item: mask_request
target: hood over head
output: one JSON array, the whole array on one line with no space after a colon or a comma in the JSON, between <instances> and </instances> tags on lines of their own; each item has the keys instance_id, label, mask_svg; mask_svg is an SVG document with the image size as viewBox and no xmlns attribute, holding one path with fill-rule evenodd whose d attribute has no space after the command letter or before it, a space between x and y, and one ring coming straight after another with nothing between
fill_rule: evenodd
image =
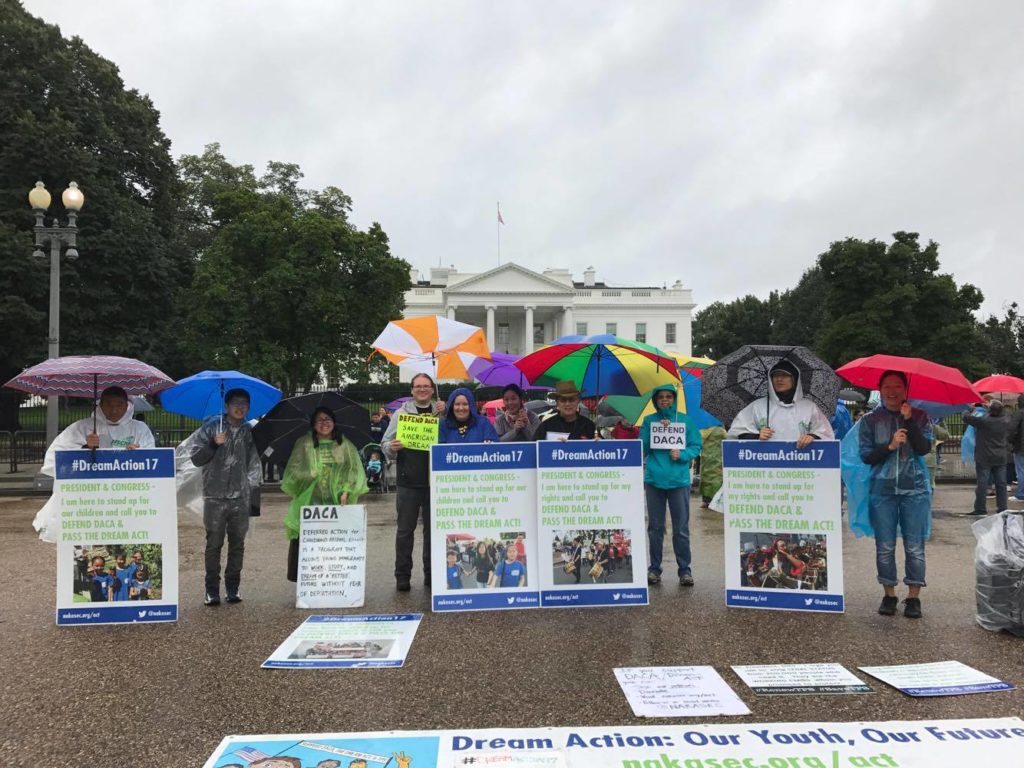
<instances>
[{"instance_id":1,"label":"hood over head","mask_svg":"<svg viewBox=\"0 0 1024 768\"><path fill-rule=\"evenodd\" d=\"M802 399L803 395L800 382L800 374L799 370L793 363L786 359L782 359L773 365L769 371L768 390L768 396L775 402L781 405L787 405ZM771 381L771 373L776 371L784 371L793 377L794 381L794 389L790 392L781 394L776 392Z\"/></svg>"},{"instance_id":2,"label":"hood over head","mask_svg":"<svg viewBox=\"0 0 1024 768\"><path fill-rule=\"evenodd\" d=\"M678 410L678 392L676 386L671 384L667 384L656 387L651 394L652 403L657 413L663 416L673 420ZM658 408L656 400L657 394L663 391L667 391L671 393L673 397L672 402L669 407L664 409Z\"/></svg>"},{"instance_id":3,"label":"hood over head","mask_svg":"<svg viewBox=\"0 0 1024 768\"><path fill-rule=\"evenodd\" d=\"M470 408L470 415L467 423L471 425L475 423L478 417L476 410L476 402L475 397L472 391L465 387L459 387L452 391L447 400L447 408L444 417L447 423L454 425L459 424L454 415L453 405L456 397L462 395L467 398Z\"/></svg>"}]
</instances>

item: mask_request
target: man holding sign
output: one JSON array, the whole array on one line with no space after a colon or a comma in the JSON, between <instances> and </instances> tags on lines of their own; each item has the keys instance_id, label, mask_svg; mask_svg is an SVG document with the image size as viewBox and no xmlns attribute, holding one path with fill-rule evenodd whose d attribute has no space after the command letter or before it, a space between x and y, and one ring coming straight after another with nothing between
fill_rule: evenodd
<instances>
[{"instance_id":1,"label":"man holding sign","mask_svg":"<svg viewBox=\"0 0 1024 768\"><path fill-rule=\"evenodd\" d=\"M676 389L674 385L665 385L654 389L652 397L656 410L643 420L640 435L643 444L644 462L644 483L648 516L648 534L650 553L648 583L653 585L661 581L661 566L665 525L665 509L667 504L672 520L672 544L677 563L679 581L682 586L692 586L690 537L689 532L689 496L691 483L690 462L700 454L702 443L701 435L687 415L678 412L676 406Z\"/></svg>"},{"instance_id":2,"label":"man holding sign","mask_svg":"<svg viewBox=\"0 0 1024 768\"><path fill-rule=\"evenodd\" d=\"M430 461L429 444L437 442L437 417L445 412L445 404L434 398L435 386L431 376L420 372L413 377L411 387L412 399L404 403L388 426L382 445L385 456L397 464L396 493L397 517L395 574L397 591L405 592L411 590L412 558L416 525L422 510L424 584L430 586L430 491L429 487ZM404 434L407 429L417 441L407 446L402 438L408 439ZM416 424L403 425L403 416L417 417L406 420Z\"/></svg>"}]
</instances>

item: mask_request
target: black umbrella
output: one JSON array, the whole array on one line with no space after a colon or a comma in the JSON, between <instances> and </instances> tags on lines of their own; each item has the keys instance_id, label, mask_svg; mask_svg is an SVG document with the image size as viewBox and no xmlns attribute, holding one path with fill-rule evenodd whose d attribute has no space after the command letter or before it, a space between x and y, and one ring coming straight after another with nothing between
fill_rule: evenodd
<instances>
[{"instance_id":1,"label":"black umbrella","mask_svg":"<svg viewBox=\"0 0 1024 768\"><path fill-rule=\"evenodd\" d=\"M370 418L366 407L336 392L324 392L305 395L282 400L262 418L253 430L253 436L258 450L263 457L278 465L285 465L298 438L311 432L311 416L318 407L328 408L333 413L337 429L360 450L374 440L370 427Z\"/></svg>"},{"instance_id":2,"label":"black umbrella","mask_svg":"<svg viewBox=\"0 0 1024 768\"><path fill-rule=\"evenodd\" d=\"M848 402L863 403L867 401L868 396L858 390L850 388L840 389L839 398L844 401Z\"/></svg>"},{"instance_id":3,"label":"black umbrella","mask_svg":"<svg viewBox=\"0 0 1024 768\"><path fill-rule=\"evenodd\" d=\"M815 402L826 416L830 417L835 411L842 380L831 368L804 346L746 345L721 358L712 366L704 370L701 403L702 408L717 417L726 425L730 424L739 412L750 403L767 395L770 384L769 371L780 361L786 360L796 367L800 375L800 386L804 396Z\"/></svg>"}]
</instances>

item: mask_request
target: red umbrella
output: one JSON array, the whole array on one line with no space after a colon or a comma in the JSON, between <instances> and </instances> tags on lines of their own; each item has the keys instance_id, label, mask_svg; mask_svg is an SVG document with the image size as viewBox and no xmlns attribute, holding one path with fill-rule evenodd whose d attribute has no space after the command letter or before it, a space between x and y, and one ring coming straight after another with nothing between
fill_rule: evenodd
<instances>
[{"instance_id":1,"label":"red umbrella","mask_svg":"<svg viewBox=\"0 0 1024 768\"><path fill-rule=\"evenodd\" d=\"M879 354L853 360L835 371L853 385L877 390L880 376L886 371L892 370L904 373L908 380L907 398L946 404L966 404L980 402L984 399L959 370L924 359Z\"/></svg>"},{"instance_id":2,"label":"red umbrella","mask_svg":"<svg viewBox=\"0 0 1024 768\"><path fill-rule=\"evenodd\" d=\"M1008 375L999 375L990 376L979 380L973 384L976 390L983 393L1024 393L1024 379Z\"/></svg>"}]
</instances>

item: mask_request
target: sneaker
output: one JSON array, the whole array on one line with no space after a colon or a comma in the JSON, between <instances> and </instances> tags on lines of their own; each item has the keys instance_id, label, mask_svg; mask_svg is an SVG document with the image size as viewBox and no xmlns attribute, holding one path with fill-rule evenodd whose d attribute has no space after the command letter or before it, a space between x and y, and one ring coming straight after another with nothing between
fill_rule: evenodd
<instances>
[{"instance_id":1,"label":"sneaker","mask_svg":"<svg viewBox=\"0 0 1024 768\"><path fill-rule=\"evenodd\" d=\"M398 579L396 582L396 590L400 592L409 592L411 589L411 584L409 579Z\"/></svg>"},{"instance_id":2,"label":"sneaker","mask_svg":"<svg viewBox=\"0 0 1024 768\"><path fill-rule=\"evenodd\" d=\"M227 593L226 600L227 603L236 604L242 602L242 598L237 590L233 592L230 591Z\"/></svg>"},{"instance_id":3,"label":"sneaker","mask_svg":"<svg viewBox=\"0 0 1024 768\"><path fill-rule=\"evenodd\" d=\"M691 574L687 573L680 576L679 581L680 585L688 587L694 586L694 580Z\"/></svg>"},{"instance_id":4,"label":"sneaker","mask_svg":"<svg viewBox=\"0 0 1024 768\"><path fill-rule=\"evenodd\" d=\"M653 571L649 571L647 575L647 581L649 585L653 585L661 583L661 577L658 573Z\"/></svg>"},{"instance_id":5,"label":"sneaker","mask_svg":"<svg viewBox=\"0 0 1024 768\"><path fill-rule=\"evenodd\" d=\"M879 615L891 616L896 614L898 603L898 598L895 596L891 596L885 595L878 609Z\"/></svg>"},{"instance_id":6,"label":"sneaker","mask_svg":"<svg viewBox=\"0 0 1024 768\"><path fill-rule=\"evenodd\" d=\"M215 592L207 592L205 596L204 605L209 606L218 606L221 602L220 598L219 593Z\"/></svg>"},{"instance_id":7,"label":"sneaker","mask_svg":"<svg viewBox=\"0 0 1024 768\"><path fill-rule=\"evenodd\" d=\"M967 516L984 516L988 513L984 511L972 511L968 513L967 514L966 512Z\"/></svg>"},{"instance_id":8,"label":"sneaker","mask_svg":"<svg viewBox=\"0 0 1024 768\"><path fill-rule=\"evenodd\" d=\"M921 610L921 602L919 598L913 598L907 597L904 602L904 616L908 618L921 618L923 614Z\"/></svg>"}]
</instances>

